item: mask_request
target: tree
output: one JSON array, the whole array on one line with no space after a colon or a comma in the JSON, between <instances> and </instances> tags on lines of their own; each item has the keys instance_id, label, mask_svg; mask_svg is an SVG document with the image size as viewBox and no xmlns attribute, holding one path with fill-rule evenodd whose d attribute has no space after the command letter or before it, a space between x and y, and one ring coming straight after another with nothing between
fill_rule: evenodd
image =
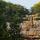
<instances>
[{"instance_id":1,"label":"tree","mask_svg":"<svg viewBox=\"0 0 40 40\"><path fill-rule=\"evenodd\" d=\"M19 26L20 22L23 22L19 20L22 20L23 16L24 18L27 13L27 16L29 12L28 9L24 8L23 6L10 3L4 2L5 1L0 1L0 33L1 37L0 35L1 38L7 38L5 39L10 40L8 39L12 40L13 37L15 39L13 40L18 39L19 40L21 38L18 38L19 36L18 32L19 34ZM11 23L10 28L11 26L11 30L7 31L6 29L7 25L6 27L6 22L10 22ZM10 38L9 36L10 34ZM15 35L15 33L16 33L16 34Z\"/></svg>"},{"instance_id":2,"label":"tree","mask_svg":"<svg viewBox=\"0 0 40 40\"><path fill-rule=\"evenodd\" d=\"M32 6L32 8L35 12L40 13L40 2L37 3Z\"/></svg>"}]
</instances>

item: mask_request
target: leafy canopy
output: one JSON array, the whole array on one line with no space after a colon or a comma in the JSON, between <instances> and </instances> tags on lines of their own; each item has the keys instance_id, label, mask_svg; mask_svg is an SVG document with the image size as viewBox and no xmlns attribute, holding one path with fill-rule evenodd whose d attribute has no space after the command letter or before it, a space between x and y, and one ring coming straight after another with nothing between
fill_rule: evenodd
<instances>
[{"instance_id":1,"label":"leafy canopy","mask_svg":"<svg viewBox=\"0 0 40 40\"><path fill-rule=\"evenodd\" d=\"M32 8L33 10L38 13L40 12L40 2L37 3L32 6Z\"/></svg>"}]
</instances>

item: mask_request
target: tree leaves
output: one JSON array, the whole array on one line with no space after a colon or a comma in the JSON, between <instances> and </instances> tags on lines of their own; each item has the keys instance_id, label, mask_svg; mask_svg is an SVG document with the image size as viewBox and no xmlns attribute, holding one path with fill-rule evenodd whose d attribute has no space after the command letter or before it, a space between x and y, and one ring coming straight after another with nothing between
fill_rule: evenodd
<instances>
[{"instance_id":1,"label":"tree leaves","mask_svg":"<svg viewBox=\"0 0 40 40\"><path fill-rule=\"evenodd\" d=\"M23 17L25 17L26 14L28 14L30 12L28 11L29 10L20 5L16 5L17 4L7 3L8 2L0 1L0 30L1 32L0 32L0 35L2 35L2 37L0 36L1 38L8 38L10 34L10 38L13 38L14 37L15 40L17 37L19 37L19 25L21 21L20 20L22 20ZM11 27L11 30L9 31L6 30L6 27L7 27L6 22L10 22L11 23L11 26L10 27ZM13 30L14 30L14 33ZM16 34L15 34L16 31ZM15 34L15 35L14 35ZM16 35L16 36L15 36ZM16 38L15 37L16 37Z\"/></svg>"}]
</instances>

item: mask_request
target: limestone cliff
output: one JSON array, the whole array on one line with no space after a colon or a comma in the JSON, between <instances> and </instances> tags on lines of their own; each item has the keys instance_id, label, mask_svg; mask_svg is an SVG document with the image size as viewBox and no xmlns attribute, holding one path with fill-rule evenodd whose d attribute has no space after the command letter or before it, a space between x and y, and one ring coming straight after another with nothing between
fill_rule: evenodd
<instances>
[{"instance_id":1,"label":"limestone cliff","mask_svg":"<svg viewBox=\"0 0 40 40\"><path fill-rule=\"evenodd\" d=\"M20 28L21 28L20 32L21 36L25 37L29 37L33 38L36 37L36 38L40 37L40 20L34 20L35 18L35 16L33 16L33 20L32 19L32 18L31 16L29 21L22 21L24 22L20 24ZM32 21L34 22L32 24Z\"/></svg>"}]
</instances>

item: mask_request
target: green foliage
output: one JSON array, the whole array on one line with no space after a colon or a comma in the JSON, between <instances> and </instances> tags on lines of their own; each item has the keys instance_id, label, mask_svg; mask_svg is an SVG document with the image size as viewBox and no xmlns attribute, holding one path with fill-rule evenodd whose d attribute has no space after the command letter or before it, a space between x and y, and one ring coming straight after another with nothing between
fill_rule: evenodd
<instances>
[{"instance_id":1,"label":"green foliage","mask_svg":"<svg viewBox=\"0 0 40 40\"><path fill-rule=\"evenodd\" d=\"M0 38L7 38L5 40L16 40L14 39L18 40L20 39L19 36L20 38L19 31L20 31L19 28L19 24L21 21L19 20L22 20L23 16L24 18L27 13L27 16L29 12L28 9L27 9L22 6L10 3L7 3L3 1L0 1ZM7 27L6 22L10 22L11 23L10 27L11 25L11 30L7 31L6 28ZM15 35L15 33L16 33L16 34ZM10 36L9 37L9 35L10 35ZM12 38L13 38L13 39L12 39Z\"/></svg>"},{"instance_id":2,"label":"green foliage","mask_svg":"<svg viewBox=\"0 0 40 40\"><path fill-rule=\"evenodd\" d=\"M37 3L32 6L32 8L36 13L40 13L40 2Z\"/></svg>"}]
</instances>

